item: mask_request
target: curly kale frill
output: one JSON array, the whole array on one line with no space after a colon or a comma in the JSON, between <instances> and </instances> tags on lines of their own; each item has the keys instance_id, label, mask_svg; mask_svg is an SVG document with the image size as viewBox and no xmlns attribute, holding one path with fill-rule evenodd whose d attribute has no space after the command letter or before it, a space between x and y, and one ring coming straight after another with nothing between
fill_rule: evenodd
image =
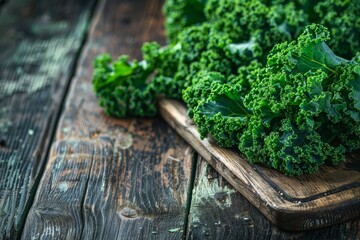
<instances>
[{"instance_id":1,"label":"curly kale frill","mask_svg":"<svg viewBox=\"0 0 360 240\"><path fill-rule=\"evenodd\" d=\"M301 8L295 6L295 2L251 0L253 1L233 0L210 0L206 3L205 12L206 16L216 29L226 32L234 42L242 43L241 47L251 47L252 51L251 58L255 58L264 62L266 61L266 55L276 43L290 40L297 36L307 23L307 16Z\"/></svg>"},{"instance_id":2,"label":"curly kale frill","mask_svg":"<svg viewBox=\"0 0 360 240\"><path fill-rule=\"evenodd\" d=\"M312 24L305 31L296 41L277 44L269 54L266 67L248 71L247 80L240 80L234 84L222 84L212 89L209 97L198 104L194 109L194 122L199 125L203 137L210 133L221 146L233 147L237 145L240 151L246 155L250 162L260 162L291 175L299 175L305 173L313 173L327 160L337 164L345 159L344 155L346 150L360 149L360 65L354 61L349 61L336 56L329 48L326 43L329 39L329 32L324 26ZM251 87L247 92L242 89L248 89L247 84Z\"/></svg>"}]
</instances>

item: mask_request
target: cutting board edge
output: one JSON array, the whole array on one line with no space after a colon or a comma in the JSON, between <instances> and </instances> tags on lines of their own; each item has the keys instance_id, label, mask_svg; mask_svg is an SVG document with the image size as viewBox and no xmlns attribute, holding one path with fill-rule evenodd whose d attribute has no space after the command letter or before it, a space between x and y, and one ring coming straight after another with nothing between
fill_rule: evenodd
<instances>
[{"instance_id":1,"label":"cutting board edge","mask_svg":"<svg viewBox=\"0 0 360 240\"><path fill-rule=\"evenodd\" d=\"M257 208L275 225L285 230L296 231L316 229L340 223L360 217L360 190L356 196L344 199L341 205L335 205L330 201L325 201L326 205L323 199L330 199L335 195L324 196L319 206L319 199L315 199L306 203L298 203L290 201L285 198L279 193L274 190L271 185L261 177L254 182L258 174L250 164L243 159L242 165L235 169L233 165L219 159L217 155L219 151L223 154L239 158L233 161L238 161L241 157L232 151L214 146L209 143L207 139L201 140L195 126L189 126L190 119L187 116L187 109L179 102L174 100L162 99L159 103L160 116L180 135L214 168L238 191L252 203ZM271 198L264 198L266 195L259 194L259 190L255 189L257 184L264 185L268 185L266 189L270 194ZM341 192L351 191L351 189ZM343 214L344 212L350 214Z\"/></svg>"},{"instance_id":2,"label":"cutting board edge","mask_svg":"<svg viewBox=\"0 0 360 240\"><path fill-rule=\"evenodd\" d=\"M221 168L217 159L207 159L202 157L215 169L238 191L247 199L262 213L275 225L284 230L291 231L300 231L317 229L341 223L360 217L360 196L355 196L344 200L342 205L338 205L332 204L329 200L329 204L319 204L320 200L318 198L305 204L299 204L285 199L281 197L276 193L272 196L276 196L271 200L265 199L252 188L243 187L244 182L236 181L235 174L230 172L230 170L225 166ZM327 202L326 199L331 199L334 195L329 195L321 199L321 200ZM227 174L223 173L228 170ZM197 151L196 146L194 149ZM345 192L352 190L342 191ZM344 214L345 212L349 214Z\"/></svg>"}]
</instances>

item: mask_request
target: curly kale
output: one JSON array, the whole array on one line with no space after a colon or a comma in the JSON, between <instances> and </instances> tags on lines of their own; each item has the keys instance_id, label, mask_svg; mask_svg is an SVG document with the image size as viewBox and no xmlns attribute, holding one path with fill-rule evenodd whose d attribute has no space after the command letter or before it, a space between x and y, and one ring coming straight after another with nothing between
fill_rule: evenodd
<instances>
[{"instance_id":1,"label":"curly kale","mask_svg":"<svg viewBox=\"0 0 360 240\"><path fill-rule=\"evenodd\" d=\"M203 137L210 133L220 145L230 147L238 144L239 150L245 154L250 162L260 162L291 175L299 175L305 173L314 173L327 159L336 165L345 159L345 150L360 149L360 64L337 57L325 43L330 40L328 31L324 26L314 24L307 27L302 35L295 41L282 43L275 46L269 55L266 66L248 73L253 76L250 82L251 88L246 94L236 90L249 81L240 81L238 85L234 84L224 84L211 90L210 96L195 107L194 122L199 125Z\"/></svg>"},{"instance_id":2,"label":"curly kale","mask_svg":"<svg viewBox=\"0 0 360 240\"><path fill-rule=\"evenodd\" d=\"M360 58L360 1L322 0L317 1L301 0L166 0L164 7L168 45L162 46L155 42L145 43L142 48L142 61L130 60L128 56L122 56L113 61L109 55L105 54L97 57L94 62L93 85L98 101L108 114L119 117L132 116L153 116L157 114L156 104L160 98L171 98L181 100L187 104L189 116L194 120L202 137L212 136L221 146L237 148L247 156L251 163L260 162L291 175L314 172L326 161L337 163L343 160L345 152L360 148L359 112L360 102L359 70Z\"/></svg>"}]
</instances>

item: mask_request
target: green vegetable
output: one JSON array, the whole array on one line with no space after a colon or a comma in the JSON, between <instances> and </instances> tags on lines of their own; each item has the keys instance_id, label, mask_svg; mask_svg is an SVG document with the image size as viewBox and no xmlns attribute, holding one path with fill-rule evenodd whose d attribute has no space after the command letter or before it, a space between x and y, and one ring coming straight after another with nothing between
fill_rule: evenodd
<instances>
[{"instance_id":1,"label":"green vegetable","mask_svg":"<svg viewBox=\"0 0 360 240\"><path fill-rule=\"evenodd\" d=\"M212 136L220 146L236 148L245 153L251 163L260 162L291 175L314 172L326 161L337 163L343 160L345 152L360 148L359 139L359 122L360 88L359 84L360 40L360 3L356 1L326 0L315 1L305 0L167 0L164 7L168 45L162 47L154 42L144 44L142 50L143 60L129 60L129 56L122 56L114 62L109 55L102 55L95 58L93 80L94 90L100 104L109 115L121 117L132 116L153 116L157 114L156 104L159 98L172 98L184 101L187 105L189 115L195 122L202 137Z\"/></svg>"},{"instance_id":2,"label":"green vegetable","mask_svg":"<svg viewBox=\"0 0 360 240\"><path fill-rule=\"evenodd\" d=\"M299 175L305 173L314 173L327 159L336 165L345 159L344 154L346 150L360 149L360 64L342 59L335 55L324 42L329 41L329 31L320 25L310 25L297 41L281 43L275 46L269 55L266 67L260 68L253 72L253 81L250 82L251 90L244 94L236 90L241 88L243 81L239 83L240 87L235 84L224 84L211 90L211 94L207 99L200 101L194 111L194 122L200 126L201 133L204 138L210 133L222 146L232 147L237 145L240 151L246 154L250 162L261 162L268 166L278 169L290 175Z\"/></svg>"}]
</instances>

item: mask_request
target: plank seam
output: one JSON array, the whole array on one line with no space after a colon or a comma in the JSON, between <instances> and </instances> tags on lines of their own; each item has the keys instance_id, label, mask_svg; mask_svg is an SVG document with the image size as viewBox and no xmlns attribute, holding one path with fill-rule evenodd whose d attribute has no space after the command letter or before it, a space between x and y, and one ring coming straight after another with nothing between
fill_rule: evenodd
<instances>
[{"instance_id":1,"label":"plank seam","mask_svg":"<svg viewBox=\"0 0 360 240\"><path fill-rule=\"evenodd\" d=\"M187 235L190 227L188 224L189 224L190 213L192 201L192 197L193 197L192 193L194 188L196 175L197 170L197 166L199 155L194 149L193 152L191 167L191 173L190 177L189 186L186 204L185 207L184 225L183 228L183 239L187 239Z\"/></svg>"},{"instance_id":2,"label":"plank seam","mask_svg":"<svg viewBox=\"0 0 360 240\"><path fill-rule=\"evenodd\" d=\"M26 221L31 208L33 205L38 188L42 178L43 178L48 161L50 156L50 152L53 146L56 135L56 130L59 124L65 105L68 95L69 90L74 78L81 54L87 41L90 23L96 8L98 0L93 0L92 4L89 8L89 13L87 25L86 29L83 34L79 48L73 59L73 63L69 72L70 72L66 85L65 83L64 91L61 98L60 105L55 114L54 113L55 118L49 126L49 132L51 132L50 142L49 146L45 150L46 154L44 154L44 158L40 161L42 163L37 176L35 179L32 189L30 189L29 197L24 209L24 215L22 219L19 223L19 230L16 239L21 239ZM9 0L6 0L2 3L5 3ZM1 8L1 1L0 6Z\"/></svg>"}]
</instances>

